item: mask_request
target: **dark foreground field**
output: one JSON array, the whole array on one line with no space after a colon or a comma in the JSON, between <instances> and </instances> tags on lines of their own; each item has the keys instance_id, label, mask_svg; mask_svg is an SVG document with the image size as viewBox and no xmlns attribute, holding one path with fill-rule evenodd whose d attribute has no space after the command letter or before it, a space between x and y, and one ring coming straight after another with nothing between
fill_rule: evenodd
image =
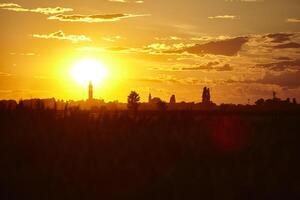
<instances>
[{"instance_id":1,"label":"dark foreground field","mask_svg":"<svg viewBox=\"0 0 300 200\"><path fill-rule=\"evenodd\" d=\"M30 111L14 110L0 113L0 199L44 199L63 200L90 199L147 199L151 200L160 199L205 199L225 200L230 199L300 199L300 170L299 166L300 154L300 114L295 112L286 113L282 112L254 113L191 112L187 111L161 112L139 112L136 117L129 116L127 112L100 112L98 116L92 116L87 112L76 111L65 118L53 111Z\"/></svg>"}]
</instances>

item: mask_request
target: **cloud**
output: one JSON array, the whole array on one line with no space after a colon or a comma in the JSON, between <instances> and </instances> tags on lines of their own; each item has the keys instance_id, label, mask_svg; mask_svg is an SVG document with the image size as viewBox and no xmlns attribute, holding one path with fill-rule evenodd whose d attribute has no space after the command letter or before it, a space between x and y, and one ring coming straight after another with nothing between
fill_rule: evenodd
<instances>
[{"instance_id":1,"label":"cloud","mask_svg":"<svg viewBox=\"0 0 300 200\"><path fill-rule=\"evenodd\" d=\"M73 9L71 8L53 7L55 8L46 7L42 8L35 8L29 9L31 8L25 8L19 5L20 4L10 3L3 3L1 4L0 5L0 9L13 11L18 12L26 12L39 13L47 15L58 14L60 14L66 12L73 11Z\"/></svg>"},{"instance_id":2,"label":"cloud","mask_svg":"<svg viewBox=\"0 0 300 200\"><path fill-rule=\"evenodd\" d=\"M139 4L144 3L144 1L142 0L136 0L132 1L128 0L108 0L111 2L125 3L127 3L131 2Z\"/></svg>"},{"instance_id":3,"label":"cloud","mask_svg":"<svg viewBox=\"0 0 300 200\"><path fill-rule=\"evenodd\" d=\"M206 81L194 78L193 77L179 78L173 76L171 75L161 74L155 77L148 77L137 79L135 80L138 81L143 82L156 83L161 84L159 83L172 84L189 85L198 85L202 83L206 82Z\"/></svg>"},{"instance_id":4,"label":"cloud","mask_svg":"<svg viewBox=\"0 0 300 200\"><path fill-rule=\"evenodd\" d=\"M7 77L12 76L12 74L4 72L0 72L0 77Z\"/></svg>"},{"instance_id":5,"label":"cloud","mask_svg":"<svg viewBox=\"0 0 300 200\"><path fill-rule=\"evenodd\" d=\"M52 8L51 7L37 8L25 8L19 5L20 4L10 3L3 3L1 4L0 5L0 9L4 10L8 10L18 12L26 12L39 13L47 15L54 15L47 18L50 20L57 20L67 22L85 22L89 23L106 22L118 21L122 19L129 18L147 16L151 16L148 14L126 14L120 13L114 14L92 15L79 15L81 14L75 15L66 15L62 13L73 11L73 9L71 8L56 7ZM122 0L117 0L115 1L122 2L126 2L128 1ZM135 3L143 3L143 1L135 1Z\"/></svg>"},{"instance_id":6,"label":"cloud","mask_svg":"<svg viewBox=\"0 0 300 200\"><path fill-rule=\"evenodd\" d=\"M194 45L193 44L177 43L172 44L158 43L152 43L154 44L150 44L144 47L146 49L150 50L150 52L152 51L156 51L158 52L170 50L170 51L173 50L178 50L184 48L190 47Z\"/></svg>"},{"instance_id":7,"label":"cloud","mask_svg":"<svg viewBox=\"0 0 300 200\"><path fill-rule=\"evenodd\" d=\"M274 59L281 60L293 60L289 57L281 56L278 57Z\"/></svg>"},{"instance_id":8,"label":"cloud","mask_svg":"<svg viewBox=\"0 0 300 200\"><path fill-rule=\"evenodd\" d=\"M251 3L259 2L263 2L266 0L224 0L227 2L238 2Z\"/></svg>"},{"instance_id":9,"label":"cloud","mask_svg":"<svg viewBox=\"0 0 300 200\"><path fill-rule=\"evenodd\" d=\"M129 18L137 17L150 16L146 14L139 15L131 14L114 14L96 15L67 15L59 14L61 15L57 15L48 17L49 20L57 20L67 22L83 22L90 23L109 22L118 21L122 19Z\"/></svg>"},{"instance_id":10,"label":"cloud","mask_svg":"<svg viewBox=\"0 0 300 200\"><path fill-rule=\"evenodd\" d=\"M263 35L250 35L249 40L243 47L239 54L240 58L244 58L245 62L252 63L252 66L259 65L264 65L268 66L271 65L275 65L279 61L283 61L287 60L291 61L295 60L299 60L299 43L300 33L296 32L289 32L285 33L275 33ZM281 66L281 63L277 64ZM278 71L281 68L277 68ZM270 67L271 71L273 69Z\"/></svg>"},{"instance_id":11,"label":"cloud","mask_svg":"<svg viewBox=\"0 0 300 200\"><path fill-rule=\"evenodd\" d=\"M300 18L288 18L286 22L291 23L300 23Z\"/></svg>"},{"instance_id":12,"label":"cloud","mask_svg":"<svg viewBox=\"0 0 300 200\"><path fill-rule=\"evenodd\" d=\"M218 71L232 71L233 69L233 68L230 64L226 64L221 67L215 69Z\"/></svg>"},{"instance_id":13,"label":"cloud","mask_svg":"<svg viewBox=\"0 0 300 200\"><path fill-rule=\"evenodd\" d=\"M273 48L278 49L293 48L300 48L300 44L299 43L291 42L290 43L282 44L275 46L273 46Z\"/></svg>"},{"instance_id":14,"label":"cloud","mask_svg":"<svg viewBox=\"0 0 300 200\"><path fill-rule=\"evenodd\" d=\"M280 43L288 41L292 38L291 37L295 35L294 33L272 33L274 34L269 34L265 36L274 40L271 41L275 43Z\"/></svg>"},{"instance_id":15,"label":"cloud","mask_svg":"<svg viewBox=\"0 0 300 200\"><path fill-rule=\"evenodd\" d=\"M146 53L147 51L141 48L121 47L123 46L104 47L100 47L86 46L87 47L82 47L77 49L78 51L87 52L102 52L119 53L126 53L124 54L133 53Z\"/></svg>"},{"instance_id":16,"label":"cloud","mask_svg":"<svg viewBox=\"0 0 300 200\"><path fill-rule=\"evenodd\" d=\"M120 36L109 36L101 38L105 41L110 42L115 42L119 40L124 39Z\"/></svg>"},{"instance_id":17,"label":"cloud","mask_svg":"<svg viewBox=\"0 0 300 200\"><path fill-rule=\"evenodd\" d=\"M184 40L182 38L175 36L170 36L166 37L156 37L153 39L160 41L173 41Z\"/></svg>"},{"instance_id":18,"label":"cloud","mask_svg":"<svg viewBox=\"0 0 300 200\"><path fill-rule=\"evenodd\" d=\"M24 56L34 56L37 54L33 53L29 52L31 53L20 53L10 52L12 53L8 53L13 56L17 55Z\"/></svg>"},{"instance_id":19,"label":"cloud","mask_svg":"<svg viewBox=\"0 0 300 200\"><path fill-rule=\"evenodd\" d=\"M201 64L201 65L194 67L185 67L177 69L178 70L196 71L200 70L203 71L209 71L213 70L221 72L230 71L234 70L233 69L233 67L229 64L221 64L217 61L212 61L214 62L209 62L205 64Z\"/></svg>"},{"instance_id":20,"label":"cloud","mask_svg":"<svg viewBox=\"0 0 300 200\"><path fill-rule=\"evenodd\" d=\"M202 64L198 66L194 67L184 67L180 69L182 70L186 70L190 71L199 70L211 70L215 68L213 67L217 65L220 63L216 61L214 62L209 62L206 64Z\"/></svg>"},{"instance_id":21,"label":"cloud","mask_svg":"<svg viewBox=\"0 0 300 200\"><path fill-rule=\"evenodd\" d=\"M299 68L300 71L300 60L286 60L288 61L283 61L271 63L259 64L255 65L259 67L267 68L277 71L282 71L288 68L295 67L295 68Z\"/></svg>"},{"instance_id":22,"label":"cloud","mask_svg":"<svg viewBox=\"0 0 300 200\"><path fill-rule=\"evenodd\" d=\"M191 47L185 48L182 49L177 51L172 51L175 53L183 52L187 52L193 54L201 55L202 54L212 54L216 55L233 56L237 55L237 53L241 50L243 45L247 42L249 38L247 37L238 37L236 38L218 41L209 42L204 44L197 44Z\"/></svg>"},{"instance_id":23,"label":"cloud","mask_svg":"<svg viewBox=\"0 0 300 200\"><path fill-rule=\"evenodd\" d=\"M123 0L110 0L108 1L112 2L125 3L129 1Z\"/></svg>"},{"instance_id":24,"label":"cloud","mask_svg":"<svg viewBox=\"0 0 300 200\"><path fill-rule=\"evenodd\" d=\"M230 19L231 20L236 19L239 17L232 15L219 15L217 16L211 16L207 18L210 19Z\"/></svg>"},{"instance_id":25,"label":"cloud","mask_svg":"<svg viewBox=\"0 0 300 200\"><path fill-rule=\"evenodd\" d=\"M18 4L12 3L0 3L0 8L11 7L22 7Z\"/></svg>"},{"instance_id":26,"label":"cloud","mask_svg":"<svg viewBox=\"0 0 300 200\"><path fill-rule=\"evenodd\" d=\"M271 84L278 85L285 88L292 89L300 87L300 78L299 80L300 75L300 71L295 71L297 72L287 72L279 75L275 75L270 73L266 73L266 74L262 79L257 81L258 83L267 84Z\"/></svg>"},{"instance_id":27,"label":"cloud","mask_svg":"<svg viewBox=\"0 0 300 200\"><path fill-rule=\"evenodd\" d=\"M84 42L88 42L93 41L90 38L84 35L65 35L63 31L59 30L59 31L53 33L47 34L33 34L32 37L36 38L47 39L51 39L66 40L71 41L73 43Z\"/></svg>"},{"instance_id":28,"label":"cloud","mask_svg":"<svg viewBox=\"0 0 300 200\"><path fill-rule=\"evenodd\" d=\"M223 35L217 36L216 37L204 35L205 36L193 37L189 39L193 41L207 42L214 41L223 40L232 39L232 37Z\"/></svg>"}]
</instances>

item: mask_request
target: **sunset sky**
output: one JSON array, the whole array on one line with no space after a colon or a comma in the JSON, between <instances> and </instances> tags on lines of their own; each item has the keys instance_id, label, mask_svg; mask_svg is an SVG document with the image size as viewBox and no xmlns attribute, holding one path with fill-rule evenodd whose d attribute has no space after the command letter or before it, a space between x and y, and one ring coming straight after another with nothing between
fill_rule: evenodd
<instances>
[{"instance_id":1,"label":"sunset sky","mask_svg":"<svg viewBox=\"0 0 300 200\"><path fill-rule=\"evenodd\" d=\"M142 101L146 101L149 93L169 102L170 95L175 94L178 101L200 101L203 86L211 87L212 100L217 103L247 103L249 98L252 104L259 98L272 98L272 91L276 91L280 98L297 98L300 102L300 0L146 0L142 1L132 0L38 0L0 1L0 23L1 27L0 40L0 99L43 98L54 97L58 99L87 99L87 85L76 82L71 74L72 69L83 60L89 59L98 60L107 71L107 76L95 86L95 98L102 98L106 101L118 100L124 103L131 89L137 91L140 95Z\"/></svg>"}]
</instances>

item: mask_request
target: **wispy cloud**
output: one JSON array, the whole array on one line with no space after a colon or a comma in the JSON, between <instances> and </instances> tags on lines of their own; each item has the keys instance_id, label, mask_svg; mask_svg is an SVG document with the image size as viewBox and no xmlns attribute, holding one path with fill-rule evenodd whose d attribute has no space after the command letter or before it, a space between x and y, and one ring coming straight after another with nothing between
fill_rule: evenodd
<instances>
[{"instance_id":1,"label":"wispy cloud","mask_svg":"<svg viewBox=\"0 0 300 200\"><path fill-rule=\"evenodd\" d=\"M33 53L20 53L10 52L12 53L8 53L13 56L17 55L24 56L34 56L37 54Z\"/></svg>"},{"instance_id":2,"label":"wispy cloud","mask_svg":"<svg viewBox=\"0 0 300 200\"><path fill-rule=\"evenodd\" d=\"M142 0L132 0L134 1L126 0L108 0L111 2L126 3L130 3L131 2L139 4L144 3L144 1Z\"/></svg>"},{"instance_id":3,"label":"wispy cloud","mask_svg":"<svg viewBox=\"0 0 300 200\"><path fill-rule=\"evenodd\" d=\"M228 19L233 20L234 19L238 19L238 17L234 15L220 15L216 16L211 16L207 18L210 19Z\"/></svg>"},{"instance_id":4,"label":"wispy cloud","mask_svg":"<svg viewBox=\"0 0 300 200\"><path fill-rule=\"evenodd\" d=\"M35 38L46 39L52 39L65 40L73 42L71 43L86 42L91 42L92 40L88 37L84 35L66 35L63 31L59 30L59 31L53 33L47 34L34 34L31 36Z\"/></svg>"},{"instance_id":5,"label":"wispy cloud","mask_svg":"<svg viewBox=\"0 0 300 200\"><path fill-rule=\"evenodd\" d=\"M150 16L147 14L143 14L139 15L133 14L124 14L120 13L122 14L113 14L95 15L65 15L61 14L53 16L48 17L49 20L57 20L67 22L83 22L90 23L109 22L118 21L122 19L129 18L137 17Z\"/></svg>"},{"instance_id":6,"label":"wispy cloud","mask_svg":"<svg viewBox=\"0 0 300 200\"><path fill-rule=\"evenodd\" d=\"M0 77L9 77L15 75L13 74L8 73L4 72L1 72L0 70Z\"/></svg>"},{"instance_id":7,"label":"wispy cloud","mask_svg":"<svg viewBox=\"0 0 300 200\"><path fill-rule=\"evenodd\" d=\"M105 41L110 42L115 42L119 40L124 39L120 36L109 36L101 38Z\"/></svg>"},{"instance_id":8,"label":"wispy cloud","mask_svg":"<svg viewBox=\"0 0 300 200\"><path fill-rule=\"evenodd\" d=\"M176 41L181 40L183 39L177 36L169 36L167 37L156 37L153 39L160 41L168 41L170 40L173 41L171 40Z\"/></svg>"},{"instance_id":9,"label":"wispy cloud","mask_svg":"<svg viewBox=\"0 0 300 200\"><path fill-rule=\"evenodd\" d=\"M22 7L18 4L14 3L0 3L0 8L11 7Z\"/></svg>"},{"instance_id":10,"label":"wispy cloud","mask_svg":"<svg viewBox=\"0 0 300 200\"><path fill-rule=\"evenodd\" d=\"M252 3L259 2L263 2L266 0L224 0L227 2L239 2Z\"/></svg>"},{"instance_id":11,"label":"wispy cloud","mask_svg":"<svg viewBox=\"0 0 300 200\"><path fill-rule=\"evenodd\" d=\"M0 5L0 9L13 11L18 12L26 12L39 13L47 15L58 14L64 13L65 12L73 11L73 9L72 8L54 7L55 8L47 7L29 8L25 8L18 4L12 3L3 3L1 4Z\"/></svg>"},{"instance_id":12,"label":"wispy cloud","mask_svg":"<svg viewBox=\"0 0 300 200\"><path fill-rule=\"evenodd\" d=\"M289 23L300 23L300 18L288 18L287 21Z\"/></svg>"}]
</instances>

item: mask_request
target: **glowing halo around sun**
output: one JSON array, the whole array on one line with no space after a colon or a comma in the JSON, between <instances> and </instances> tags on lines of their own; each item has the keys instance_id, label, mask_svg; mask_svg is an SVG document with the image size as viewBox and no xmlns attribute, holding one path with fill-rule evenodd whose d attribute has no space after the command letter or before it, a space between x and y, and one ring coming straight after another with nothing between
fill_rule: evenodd
<instances>
[{"instance_id":1,"label":"glowing halo around sun","mask_svg":"<svg viewBox=\"0 0 300 200\"><path fill-rule=\"evenodd\" d=\"M91 80L94 85L95 85L99 84L104 81L107 77L108 75L108 71L106 67L99 60L95 59L87 58L89 59L82 59L75 63L70 72L71 75L76 82L84 86L88 85Z\"/></svg>"}]
</instances>

